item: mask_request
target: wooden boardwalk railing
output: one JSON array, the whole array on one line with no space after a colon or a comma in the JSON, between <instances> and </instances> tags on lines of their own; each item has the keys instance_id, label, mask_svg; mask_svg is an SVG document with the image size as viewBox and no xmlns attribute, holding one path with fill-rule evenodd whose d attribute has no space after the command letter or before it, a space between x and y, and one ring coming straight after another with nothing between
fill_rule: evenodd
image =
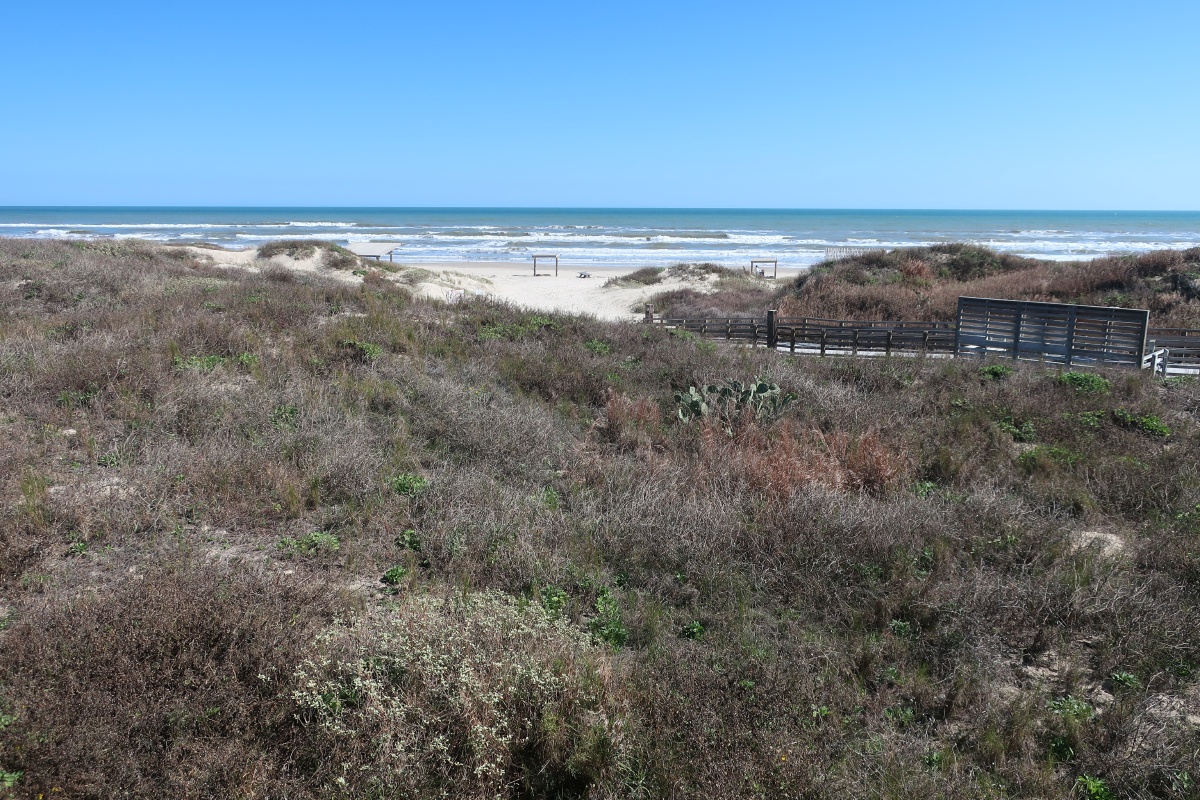
<instances>
[{"instance_id":1,"label":"wooden boardwalk railing","mask_svg":"<svg viewBox=\"0 0 1200 800\"><path fill-rule=\"evenodd\" d=\"M676 318L646 315L645 323L688 331L697 336L777 349L794 354L880 356L951 356L955 353L956 327L953 322L844 320L806 317L779 317L769 313L766 317ZM1148 328L1146 352L1160 354L1155 365L1164 373L1179 374L1200 373L1200 329Z\"/></svg>"},{"instance_id":2,"label":"wooden boardwalk railing","mask_svg":"<svg viewBox=\"0 0 1200 800\"><path fill-rule=\"evenodd\" d=\"M1152 328L1148 330L1148 349L1167 349L1166 364L1168 371L1183 373L1200 373L1200 329L1160 328Z\"/></svg>"},{"instance_id":3,"label":"wooden boardwalk railing","mask_svg":"<svg viewBox=\"0 0 1200 800\"><path fill-rule=\"evenodd\" d=\"M792 353L870 355L952 353L954 348L954 329L952 324L927 321L859 321L778 317L768 313L768 317L700 318L682 318L646 317L648 323L687 331L698 336L748 343L751 347L766 346Z\"/></svg>"}]
</instances>

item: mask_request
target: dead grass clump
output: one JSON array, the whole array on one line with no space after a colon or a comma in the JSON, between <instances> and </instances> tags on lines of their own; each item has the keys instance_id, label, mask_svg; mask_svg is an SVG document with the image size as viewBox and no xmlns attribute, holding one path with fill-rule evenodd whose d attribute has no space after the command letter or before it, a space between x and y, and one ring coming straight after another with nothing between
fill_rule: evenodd
<instances>
[{"instance_id":1,"label":"dead grass clump","mask_svg":"<svg viewBox=\"0 0 1200 800\"><path fill-rule=\"evenodd\" d=\"M884 493L897 487L910 475L911 468L903 456L887 447L875 430L856 436L841 431L828 433L815 429L799 430L792 424L783 424L773 431L754 425L744 426L733 441L726 445L714 431L703 437L715 451L714 455L736 474L742 474L753 488L783 500L799 487L814 485L837 491L862 491L874 494Z\"/></svg>"},{"instance_id":2,"label":"dead grass clump","mask_svg":"<svg viewBox=\"0 0 1200 800\"><path fill-rule=\"evenodd\" d=\"M603 439L627 449L641 450L648 449L662 441L662 414L657 404L649 398L631 398L624 394L610 390L603 419L597 425Z\"/></svg>"}]
</instances>

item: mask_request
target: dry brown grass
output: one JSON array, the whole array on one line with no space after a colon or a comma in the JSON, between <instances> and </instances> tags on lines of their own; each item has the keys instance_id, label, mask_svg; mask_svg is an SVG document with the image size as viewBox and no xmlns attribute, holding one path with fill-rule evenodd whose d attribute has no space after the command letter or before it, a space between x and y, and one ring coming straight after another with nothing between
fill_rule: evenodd
<instances>
[{"instance_id":1,"label":"dry brown grass","mask_svg":"<svg viewBox=\"0 0 1200 800\"><path fill-rule=\"evenodd\" d=\"M1200 304L1190 290L1187 275L1200 269L1200 250L1154 252L1139 256L1101 258L1087 262L1049 262L997 254L978 248L947 246L894 251L885 255L870 254L822 266L797 281L793 291L780 299L779 312L784 315L850 319L953 320L959 295L1144 308L1151 309L1153 325L1164 327L1200 327Z\"/></svg>"},{"instance_id":2,"label":"dry brown grass","mask_svg":"<svg viewBox=\"0 0 1200 800\"><path fill-rule=\"evenodd\" d=\"M1033 364L993 379L972 362L790 358L677 337L652 327L540 314L480 301L452 307L417 299L382 277L350 288L303 275L215 272L178 251L132 242L71 244L0 239L0 776L13 797L695 797L1068 797L1079 775L1101 777L1118 796L1186 798L1197 761L1200 595L1200 387L1116 370L1107 391L1085 394ZM687 423L677 418L674 391L757 375L797 397L781 414ZM943 264L935 251L899 264L895 287L833 281L848 314L876 288L902 298L919 281L988 281L997 268L1019 277L1025 266L976 255ZM1112 264L1123 291L1180 266ZM1155 417L1171 429L1165 439L1124 423L1117 412ZM1124 544L1116 554L1077 545L1082 532L1112 534ZM1055 293L1092 289L1067 267ZM860 264L867 278L882 276L886 264Z\"/></svg>"}]
</instances>

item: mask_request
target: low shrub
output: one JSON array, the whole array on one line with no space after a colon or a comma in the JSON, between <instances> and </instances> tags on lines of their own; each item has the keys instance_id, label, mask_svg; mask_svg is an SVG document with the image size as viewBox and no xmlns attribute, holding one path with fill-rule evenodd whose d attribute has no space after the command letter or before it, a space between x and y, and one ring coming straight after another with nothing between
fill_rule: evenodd
<instances>
[{"instance_id":1,"label":"low shrub","mask_svg":"<svg viewBox=\"0 0 1200 800\"><path fill-rule=\"evenodd\" d=\"M628 632L623 622L620 608L618 602L609 589L603 587L598 594L595 606L595 615L591 622L591 630L598 640L614 647L620 647L626 643L628 636Z\"/></svg>"},{"instance_id":2,"label":"low shrub","mask_svg":"<svg viewBox=\"0 0 1200 800\"><path fill-rule=\"evenodd\" d=\"M403 566L397 565L388 569L380 578L381 582L390 587L395 587L402 583L408 572L407 568Z\"/></svg>"},{"instance_id":3,"label":"low shrub","mask_svg":"<svg viewBox=\"0 0 1200 800\"><path fill-rule=\"evenodd\" d=\"M1151 414L1140 415L1121 408L1113 410L1113 417L1117 424L1123 427L1157 437L1166 438L1171 434L1170 428L1155 415Z\"/></svg>"},{"instance_id":4,"label":"low shrub","mask_svg":"<svg viewBox=\"0 0 1200 800\"><path fill-rule=\"evenodd\" d=\"M618 776L623 762L622 711L610 682L600 670L600 653L566 620L553 618L535 604L522 609L513 599L490 591L449 598L413 597L384 615L333 631L320 658L307 661L296 672L294 698L300 709L307 747L322 757L314 765L319 776L345 796L433 797L446 793L458 797L584 797L592 787ZM356 769L341 767L350 758Z\"/></svg>"},{"instance_id":5,"label":"low shrub","mask_svg":"<svg viewBox=\"0 0 1200 800\"><path fill-rule=\"evenodd\" d=\"M356 340L342 340L339 345L348 353L352 359L361 363L371 363L379 359L383 353L383 348L377 344Z\"/></svg>"},{"instance_id":6,"label":"low shrub","mask_svg":"<svg viewBox=\"0 0 1200 800\"><path fill-rule=\"evenodd\" d=\"M1015 369L1009 365L999 364L990 364L979 369L979 373L982 378L990 380L1001 380L1010 376L1015 373Z\"/></svg>"},{"instance_id":7,"label":"low shrub","mask_svg":"<svg viewBox=\"0 0 1200 800\"><path fill-rule=\"evenodd\" d=\"M410 497L416 497L425 491L428 486L428 480L419 474L413 473L401 473L391 477L388 481L390 488L397 494Z\"/></svg>"},{"instance_id":8,"label":"low shrub","mask_svg":"<svg viewBox=\"0 0 1200 800\"><path fill-rule=\"evenodd\" d=\"M341 545L339 537L331 533L320 531L313 531L296 538L286 537L280 540L278 547L281 551L297 554L334 553L340 549Z\"/></svg>"},{"instance_id":9,"label":"low shrub","mask_svg":"<svg viewBox=\"0 0 1200 800\"><path fill-rule=\"evenodd\" d=\"M1099 374L1088 372L1067 371L1060 374L1057 378L1058 382L1075 390L1076 394L1095 395L1105 395L1111 392L1112 385L1110 380Z\"/></svg>"}]
</instances>

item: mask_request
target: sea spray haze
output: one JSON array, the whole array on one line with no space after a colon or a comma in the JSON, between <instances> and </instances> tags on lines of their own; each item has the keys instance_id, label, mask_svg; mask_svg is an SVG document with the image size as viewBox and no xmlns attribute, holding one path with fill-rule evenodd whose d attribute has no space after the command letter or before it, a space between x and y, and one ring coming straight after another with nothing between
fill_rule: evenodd
<instances>
[{"instance_id":1,"label":"sea spray haze","mask_svg":"<svg viewBox=\"0 0 1200 800\"><path fill-rule=\"evenodd\" d=\"M342 244L378 240L396 242L404 262L525 260L533 252L557 252L570 263L619 266L667 265L681 261L743 266L752 258L778 258L784 266L807 266L823 259L828 246L896 247L967 241L1012 253L1055 259L1081 258L1162 248L1185 248L1200 244L1200 212L871 211L670 209L390 209L366 208L0 208L0 234L49 238L132 237L164 242L202 242L241 248L289 237L317 237Z\"/></svg>"},{"instance_id":2,"label":"sea spray haze","mask_svg":"<svg viewBox=\"0 0 1200 800\"><path fill-rule=\"evenodd\" d=\"M413 297L381 270L354 284L283 271L217 270L186 250L131 242L0 241L0 797L72 797L839 798L1195 797L1200 706L1200 437L1198 384L1121 370L1070 378L1028 363L1005 369L973 361L798 358L724 346L644 326L525 311L479 299L452 306ZM679 416L676 392L757 378L791 402Z\"/></svg>"}]
</instances>

